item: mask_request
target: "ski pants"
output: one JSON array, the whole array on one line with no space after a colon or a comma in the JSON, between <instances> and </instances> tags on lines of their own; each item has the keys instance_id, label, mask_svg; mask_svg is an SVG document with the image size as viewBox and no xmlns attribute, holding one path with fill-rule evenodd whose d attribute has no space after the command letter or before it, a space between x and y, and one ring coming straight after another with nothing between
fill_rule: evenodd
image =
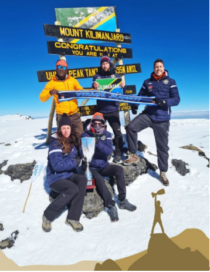
<instances>
[{"instance_id":1,"label":"ski pants","mask_svg":"<svg viewBox=\"0 0 210 272\"><path fill-rule=\"evenodd\" d=\"M81 121L80 115L77 111L77 113L68 116L72 124L72 133L78 137L76 138L80 138L80 137L83 132L83 125ZM56 114L56 117L57 127L59 126L59 122L62 116L61 114Z\"/></svg>"},{"instance_id":2,"label":"ski pants","mask_svg":"<svg viewBox=\"0 0 210 272\"><path fill-rule=\"evenodd\" d=\"M118 165L107 165L105 168L100 171L99 171L95 169L91 169L92 174L94 179L95 179L96 189L98 193L104 201L104 206L109 208L115 205L115 201L113 200L112 199L111 194L105 184L104 178L101 176L110 177L112 180L114 175L116 178L118 191L119 193L118 198L121 202L125 199L126 195L126 188L124 176L124 171L122 167Z\"/></svg>"},{"instance_id":3,"label":"ski pants","mask_svg":"<svg viewBox=\"0 0 210 272\"><path fill-rule=\"evenodd\" d=\"M121 156L122 152L123 144L123 140L121 130L121 126L120 122L119 111L114 111L116 112L107 113L103 113L104 119L108 121L113 131L115 137L114 140L115 149L116 155Z\"/></svg>"},{"instance_id":4,"label":"ski pants","mask_svg":"<svg viewBox=\"0 0 210 272\"><path fill-rule=\"evenodd\" d=\"M168 121L163 122L153 121L153 120L149 118L147 114L140 114L136 117L125 127L127 136L128 148L131 153L135 153L137 150L137 132L139 132L149 127L153 129L154 136L155 138L157 151L158 161L158 166L160 170L160 171L167 172L168 168L168 156L169 158L168 152L169 148L168 147L168 137L170 122Z\"/></svg>"},{"instance_id":5,"label":"ski pants","mask_svg":"<svg viewBox=\"0 0 210 272\"><path fill-rule=\"evenodd\" d=\"M81 215L84 199L86 191L87 180L85 176L80 174L73 173L69 179L65 179L59 180L53 183L50 187L51 189L59 194L54 200L47 208L44 212L44 215L49 221L53 221L57 216L59 216L66 206L68 207L68 212L67 219L79 221L79 219Z\"/></svg>"}]
</instances>

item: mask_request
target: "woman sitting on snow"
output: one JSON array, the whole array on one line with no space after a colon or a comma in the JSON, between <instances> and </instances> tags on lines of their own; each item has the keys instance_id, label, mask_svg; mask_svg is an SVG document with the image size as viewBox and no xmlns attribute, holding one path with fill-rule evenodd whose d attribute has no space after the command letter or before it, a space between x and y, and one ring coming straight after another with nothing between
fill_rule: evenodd
<instances>
[{"instance_id":1,"label":"woman sitting on snow","mask_svg":"<svg viewBox=\"0 0 210 272\"><path fill-rule=\"evenodd\" d=\"M76 174L76 167L81 164L82 160L77 154L79 149L79 140L71 135L71 122L67 115L63 114L58 127L58 131L51 136L49 150L48 158L47 175L47 180L50 187L53 191L59 193L59 194L47 208L44 212L43 216L43 220L42 227L45 232L51 231L51 222L58 216L59 216L66 206L68 207L68 213L66 221L66 224L72 227L76 231L83 231L83 226L79 221L81 214L86 190L87 180L85 176L80 174Z\"/></svg>"},{"instance_id":2,"label":"woman sitting on snow","mask_svg":"<svg viewBox=\"0 0 210 272\"><path fill-rule=\"evenodd\" d=\"M105 121L102 113L97 112L93 116L90 125L90 129L83 133L80 137L95 137L96 139L95 152L93 156L92 160L90 164L90 168L94 179L95 179L96 189L99 194L104 201L104 206L108 208L111 220L112 221L119 221L116 205L115 207L115 201L113 200L109 191L105 184L105 182L102 176L111 177L115 176L116 178L118 191L119 193L118 197L119 201L119 208L129 210L127 211L132 211L136 210L136 206L130 204L126 198L126 189L124 177L124 172L122 167L118 165L110 165L107 160L107 157L112 153L113 147L111 135L105 128Z\"/></svg>"}]
</instances>

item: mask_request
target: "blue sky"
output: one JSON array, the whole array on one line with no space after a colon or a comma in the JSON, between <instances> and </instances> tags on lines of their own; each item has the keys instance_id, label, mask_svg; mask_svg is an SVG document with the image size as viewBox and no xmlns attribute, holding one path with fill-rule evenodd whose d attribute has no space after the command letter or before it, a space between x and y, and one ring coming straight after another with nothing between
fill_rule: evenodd
<instances>
[{"instance_id":1,"label":"blue sky","mask_svg":"<svg viewBox=\"0 0 210 272\"><path fill-rule=\"evenodd\" d=\"M116 6L119 26L122 33L130 33L132 37L132 45L122 45L133 49L133 60L124 60L124 64L135 63L141 63L142 73L126 76L126 84L135 84L139 90L144 80L149 77L152 71L154 59L160 58L164 60L166 68L169 72L170 77L176 79L181 98L181 104L171 110L176 111L196 111L209 109L209 13L208 0L192 1L185 0L155 1L132 0L128 1L109 0L102 2L94 0L86 1L74 1L56 0L47 1L43 0L31 1L18 1L13 0L1 3L1 15L0 19L1 27L0 43L1 55L1 100L0 115L13 114L19 113L23 115L40 116L48 116L52 102L41 103L38 96L46 84L38 82L36 71L54 69L58 56L47 54L47 41L56 39L44 36L43 24L54 24L55 18L54 8L108 6ZM100 58L66 56L70 68L92 67L99 66ZM91 86L91 79L78 80L82 86L87 87Z\"/></svg>"}]
</instances>

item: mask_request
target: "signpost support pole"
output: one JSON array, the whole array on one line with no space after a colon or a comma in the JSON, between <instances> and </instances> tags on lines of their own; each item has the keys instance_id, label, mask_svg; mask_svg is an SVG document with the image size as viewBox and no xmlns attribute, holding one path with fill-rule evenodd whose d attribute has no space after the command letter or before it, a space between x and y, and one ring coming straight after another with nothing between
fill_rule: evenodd
<instances>
[{"instance_id":1,"label":"signpost support pole","mask_svg":"<svg viewBox=\"0 0 210 272\"><path fill-rule=\"evenodd\" d=\"M125 126L129 124L130 120L130 116L129 111L124 111L125 125ZM113 59L112 63L113 62L115 65L118 61L119 65L123 65L123 59ZM122 79L124 82L125 83L126 83L125 80L125 74L124 76L123 74ZM116 43L117 47L121 47L121 44L120 43ZM120 32L120 29L116 29L116 32Z\"/></svg>"},{"instance_id":2,"label":"signpost support pole","mask_svg":"<svg viewBox=\"0 0 210 272\"><path fill-rule=\"evenodd\" d=\"M52 130L52 126L53 120L55 109L55 102L53 98L52 102L49 118L48 123L48 127L46 140L46 144L49 145L49 140ZM59 55L60 60L61 59L66 60L65 56L61 55ZM59 21L57 21L56 20L55 25L61 25ZM63 40L62 38L58 38L58 41L62 42Z\"/></svg>"}]
</instances>

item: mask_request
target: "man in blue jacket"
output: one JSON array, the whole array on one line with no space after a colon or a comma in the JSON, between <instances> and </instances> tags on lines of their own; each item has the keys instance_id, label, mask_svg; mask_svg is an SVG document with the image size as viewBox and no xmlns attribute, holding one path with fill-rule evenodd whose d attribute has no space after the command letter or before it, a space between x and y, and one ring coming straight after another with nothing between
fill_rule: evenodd
<instances>
[{"instance_id":1,"label":"man in blue jacket","mask_svg":"<svg viewBox=\"0 0 210 272\"><path fill-rule=\"evenodd\" d=\"M123 162L124 165L129 165L140 160L137 154L135 154L137 150L137 133L149 127L153 129L157 150L158 160L158 164L160 171L160 179L165 186L169 185L169 181L166 176L166 173L168 169L168 149L168 137L169 131L171 110L171 106L176 106L179 104L180 100L178 89L175 80L170 78L164 68L164 64L161 59L157 59L154 63L154 71L149 79L145 80L142 86L138 95L141 96L149 96L147 97L155 96L153 102L157 106L146 106L143 112L133 119L126 127L128 146L129 153L128 154L128 159ZM137 110L138 106L133 106L133 111Z\"/></svg>"},{"instance_id":2,"label":"man in blue jacket","mask_svg":"<svg viewBox=\"0 0 210 272\"><path fill-rule=\"evenodd\" d=\"M126 198L126 188L124 176L124 172L123 168L119 165L110 165L107 160L107 156L111 154L113 147L111 135L105 128L105 122L103 114L96 112L93 116L90 125L90 129L87 129L80 137L95 137L96 139L95 152L92 159L90 163L90 167L94 180L95 178L96 189L98 193L104 201L104 206L108 208L110 216L112 222L119 220L117 209L115 205L115 201L112 199L111 194L106 186L104 181L103 176L112 178L112 180L115 175L118 190L119 208L124 209L130 211L134 211L137 207L129 202Z\"/></svg>"},{"instance_id":3,"label":"man in blue jacket","mask_svg":"<svg viewBox=\"0 0 210 272\"><path fill-rule=\"evenodd\" d=\"M121 127L119 115L119 102L111 101L109 101L97 100L97 111L103 114L104 118L108 121L113 131L115 138L114 137L115 152L115 156L113 162L117 163L121 163L121 159L123 144L123 140L121 131ZM92 86L95 90L96 89L100 86L99 85L96 81L96 79L112 78L120 78L120 75L116 74L115 71L114 65L111 61L109 57L105 54L101 59L100 63L101 67L99 69L97 74L93 77L93 81ZM125 86L125 82L121 82L119 86L123 88Z\"/></svg>"}]
</instances>

